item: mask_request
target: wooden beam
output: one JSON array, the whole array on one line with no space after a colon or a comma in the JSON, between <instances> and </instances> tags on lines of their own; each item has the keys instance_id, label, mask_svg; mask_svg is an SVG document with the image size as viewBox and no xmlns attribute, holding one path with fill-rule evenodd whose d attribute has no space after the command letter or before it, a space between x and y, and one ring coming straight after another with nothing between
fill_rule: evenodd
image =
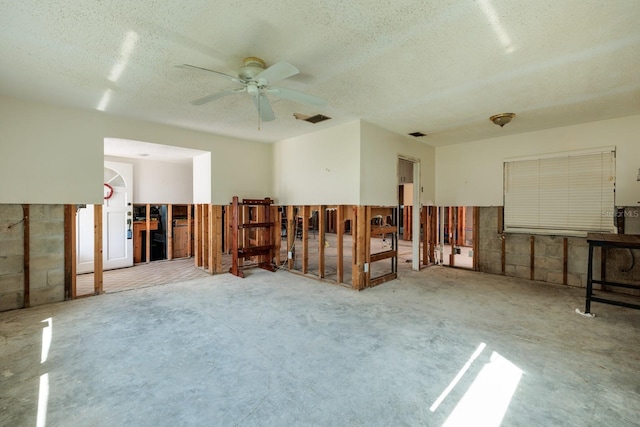
<instances>
[{"instance_id":1,"label":"wooden beam","mask_svg":"<svg viewBox=\"0 0 640 427\"><path fill-rule=\"evenodd\" d=\"M364 225L365 229L364 250L364 262L367 266L367 270L364 274L364 287L370 287L371 271L370 253L371 245L371 222L372 214L371 216L372 206L366 206L365 211L365 220Z\"/></svg>"},{"instance_id":2,"label":"wooden beam","mask_svg":"<svg viewBox=\"0 0 640 427\"><path fill-rule=\"evenodd\" d=\"M173 205L168 203L167 208L167 215L166 238L166 252L167 250L166 259L169 260L173 260Z\"/></svg>"},{"instance_id":3,"label":"wooden beam","mask_svg":"<svg viewBox=\"0 0 640 427\"><path fill-rule=\"evenodd\" d=\"M430 231L428 225L428 216L429 206L423 206L420 213L421 215L422 243L422 264L425 266L430 263L429 258L429 245Z\"/></svg>"},{"instance_id":4,"label":"wooden beam","mask_svg":"<svg viewBox=\"0 0 640 427\"><path fill-rule=\"evenodd\" d=\"M23 308L30 308L30 221L29 204L23 204L23 280Z\"/></svg>"},{"instance_id":5,"label":"wooden beam","mask_svg":"<svg viewBox=\"0 0 640 427\"><path fill-rule=\"evenodd\" d=\"M371 263L386 259L392 258L397 256L397 251L395 250L387 250L389 251L380 252L373 254L370 255L369 259L369 263Z\"/></svg>"},{"instance_id":6,"label":"wooden beam","mask_svg":"<svg viewBox=\"0 0 640 427\"><path fill-rule=\"evenodd\" d=\"M208 209L208 220L207 218L208 227L207 234L208 238L207 242L208 252L208 258L207 262L208 266L208 270L210 274L216 274L216 265L217 259L216 254L217 250L216 246L217 242L215 234L215 230L216 226L215 221L215 206L209 204Z\"/></svg>"},{"instance_id":7,"label":"wooden beam","mask_svg":"<svg viewBox=\"0 0 640 427\"><path fill-rule=\"evenodd\" d=\"M352 279L353 284L352 287L357 290L361 290L365 288L366 284L366 276L364 272L365 265L368 261L366 240L367 236L367 229L366 224L367 210L366 206L354 206L354 216L352 228L352 232L354 241L353 244L354 252L353 256Z\"/></svg>"},{"instance_id":8,"label":"wooden beam","mask_svg":"<svg viewBox=\"0 0 640 427\"><path fill-rule=\"evenodd\" d=\"M449 239L451 247L451 250L449 264L451 267L455 266L455 242L457 239L456 233L457 227L457 209L454 207L449 207Z\"/></svg>"},{"instance_id":9,"label":"wooden beam","mask_svg":"<svg viewBox=\"0 0 640 427\"><path fill-rule=\"evenodd\" d=\"M76 295L76 205L64 205L64 299L66 300L75 299Z\"/></svg>"},{"instance_id":10,"label":"wooden beam","mask_svg":"<svg viewBox=\"0 0 640 427\"><path fill-rule=\"evenodd\" d=\"M214 253L214 272L219 273L223 273L222 272L223 234L222 232L223 228L223 206L218 205L214 207L214 237L213 242L212 249Z\"/></svg>"},{"instance_id":11,"label":"wooden beam","mask_svg":"<svg viewBox=\"0 0 640 427\"><path fill-rule=\"evenodd\" d=\"M94 291L96 295L104 293L103 290L103 225L102 221L103 215L103 204L98 204L94 206ZM149 239L148 235L146 239Z\"/></svg>"},{"instance_id":12,"label":"wooden beam","mask_svg":"<svg viewBox=\"0 0 640 427\"><path fill-rule=\"evenodd\" d=\"M336 234L337 256L337 264L336 279L337 283L343 283L344 279L344 267L343 250L344 224L345 220L344 215L344 211L345 207L342 205L338 205L336 212Z\"/></svg>"}]
</instances>

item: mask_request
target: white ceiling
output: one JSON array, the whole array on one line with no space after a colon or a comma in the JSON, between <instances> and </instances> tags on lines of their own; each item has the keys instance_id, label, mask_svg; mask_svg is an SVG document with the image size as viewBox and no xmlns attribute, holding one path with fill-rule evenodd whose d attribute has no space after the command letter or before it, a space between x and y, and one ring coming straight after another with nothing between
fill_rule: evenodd
<instances>
[{"instance_id":1,"label":"white ceiling","mask_svg":"<svg viewBox=\"0 0 640 427\"><path fill-rule=\"evenodd\" d=\"M359 118L400 134L419 131L429 134L419 140L436 146L640 113L640 0L587 1L449 0L367 0L304 2L298 0L154 1L0 0L0 94L87 109L102 109L109 114L131 117L252 140L274 142ZM174 66L185 63L234 74L246 56L259 56L270 65L283 60L295 65L301 73L277 84L327 99L327 107L314 107L270 96L277 120L259 124L255 107L246 93L229 96L202 106L191 106L190 100L234 87L234 83L210 73L182 69ZM487 117L500 112L516 112L516 119L502 129L492 124ZM293 119L294 112L310 115L321 113L334 119L316 125Z\"/></svg>"}]
</instances>

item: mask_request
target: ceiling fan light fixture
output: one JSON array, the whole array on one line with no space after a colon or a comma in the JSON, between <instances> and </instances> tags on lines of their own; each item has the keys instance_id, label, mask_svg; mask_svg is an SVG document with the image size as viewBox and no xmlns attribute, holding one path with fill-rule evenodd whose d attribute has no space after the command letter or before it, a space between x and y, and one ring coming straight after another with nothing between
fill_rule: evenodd
<instances>
[{"instance_id":1,"label":"ceiling fan light fixture","mask_svg":"<svg viewBox=\"0 0 640 427\"><path fill-rule=\"evenodd\" d=\"M515 113L502 113L491 116L489 119L495 124L501 127L502 127L507 124L515 117Z\"/></svg>"}]
</instances>

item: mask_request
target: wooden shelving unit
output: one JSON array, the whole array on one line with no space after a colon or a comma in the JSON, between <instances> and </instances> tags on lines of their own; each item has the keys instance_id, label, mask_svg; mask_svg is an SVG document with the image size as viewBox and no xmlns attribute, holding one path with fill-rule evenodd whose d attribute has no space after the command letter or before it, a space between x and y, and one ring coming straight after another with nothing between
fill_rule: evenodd
<instances>
[{"instance_id":1,"label":"wooden shelving unit","mask_svg":"<svg viewBox=\"0 0 640 427\"><path fill-rule=\"evenodd\" d=\"M231 243L232 265L229 272L237 277L245 277L241 268L245 259L257 258L257 267L271 271L275 271L274 261L275 249L273 238L273 228L276 224L271 217L271 208L272 202L271 198L259 199L243 199L241 203L236 195L231 204Z\"/></svg>"}]
</instances>

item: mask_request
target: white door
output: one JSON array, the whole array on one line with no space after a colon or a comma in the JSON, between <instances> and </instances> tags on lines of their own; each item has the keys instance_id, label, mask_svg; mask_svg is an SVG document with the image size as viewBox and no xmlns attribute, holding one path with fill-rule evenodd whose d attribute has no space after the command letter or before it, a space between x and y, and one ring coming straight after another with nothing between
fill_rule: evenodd
<instances>
[{"instance_id":1,"label":"white door","mask_svg":"<svg viewBox=\"0 0 640 427\"><path fill-rule=\"evenodd\" d=\"M133 241L129 230L132 230L132 205L131 201L133 168L131 164L105 161L104 166L105 199L103 205L103 270L133 266ZM77 273L93 272L93 206L89 206L79 210L77 218L77 261Z\"/></svg>"}]
</instances>

